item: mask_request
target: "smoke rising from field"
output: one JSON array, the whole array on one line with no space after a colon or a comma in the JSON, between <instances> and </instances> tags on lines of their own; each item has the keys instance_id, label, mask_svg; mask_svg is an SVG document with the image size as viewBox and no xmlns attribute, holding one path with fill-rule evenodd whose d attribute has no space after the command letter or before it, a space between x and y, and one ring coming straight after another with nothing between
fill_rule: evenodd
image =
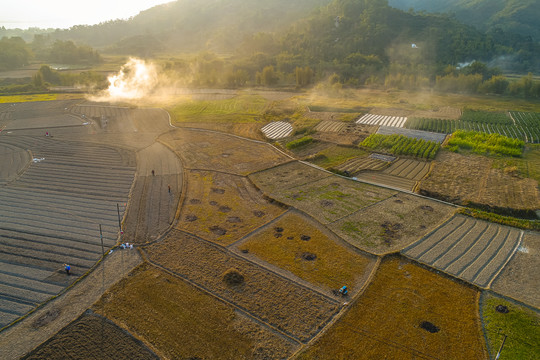
<instances>
[{"instance_id":1,"label":"smoke rising from field","mask_svg":"<svg viewBox=\"0 0 540 360\"><path fill-rule=\"evenodd\" d=\"M91 99L95 101L104 101L115 102L122 101L129 102L133 100L139 100L145 98L153 93L156 89L159 83L158 71L155 65L151 63L147 63L143 60L134 58L130 58L128 62L121 67L120 71L116 74L108 77L109 87L96 97Z\"/></svg>"}]
</instances>

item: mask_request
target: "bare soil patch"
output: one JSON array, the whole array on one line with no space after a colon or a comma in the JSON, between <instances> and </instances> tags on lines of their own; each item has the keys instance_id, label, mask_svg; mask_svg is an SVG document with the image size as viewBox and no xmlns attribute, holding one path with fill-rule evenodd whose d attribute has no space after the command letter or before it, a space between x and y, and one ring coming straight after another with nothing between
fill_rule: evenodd
<instances>
[{"instance_id":1,"label":"bare soil patch","mask_svg":"<svg viewBox=\"0 0 540 360\"><path fill-rule=\"evenodd\" d=\"M107 358L114 359L135 359L139 360L148 359L160 359L157 355L141 342L119 327L109 320L97 315L87 312L63 329L50 339L22 359L78 359L82 360L89 359Z\"/></svg>"},{"instance_id":2,"label":"bare soil patch","mask_svg":"<svg viewBox=\"0 0 540 360\"><path fill-rule=\"evenodd\" d=\"M427 178L419 184L419 193L463 205L476 204L490 208L523 211L535 210L540 208L540 195L537 182L532 179L514 176L499 169L493 168L493 159L477 155L464 155L443 151L434 162L433 168Z\"/></svg>"},{"instance_id":3,"label":"bare soil patch","mask_svg":"<svg viewBox=\"0 0 540 360\"><path fill-rule=\"evenodd\" d=\"M164 142L175 151L180 158L182 158L186 167L192 169L199 169L223 171L245 175L255 171L267 168L289 160L290 159L267 144L250 141L236 137L220 133L199 130L183 129L176 129L165 134L160 137L160 141Z\"/></svg>"},{"instance_id":4,"label":"bare soil patch","mask_svg":"<svg viewBox=\"0 0 540 360\"><path fill-rule=\"evenodd\" d=\"M256 233L237 247L241 250L247 250L251 254L263 260L289 271L303 279L325 289L330 293L330 289L337 289L344 285L348 286L352 292L361 286L366 274L370 272L375 260L354 250L341 240L331 234L318 224L295 212L289 212L272 225Z\"/></svg>"},{"instance_id":5,"label":"bare soil patch","mask_svg":"<svg viewBox=\"0 0 540 360\"><path fill-rule=\"evenodd\" d=\"M540 272L536 270L540 269L540 234L535 232L528 232L524 235L522 243L510 261L492 284L492 289L501 294L521 301L540 309L540 295L538 289L540 282Z\"/></svg>"},{"instance_id":6,"label":"bare soil patch","mask_svg":"<svg viewBox=\"0 0 540 360\"><path fill-rule=\"evenodd\" d=\"M479 292L473 288L462 285L394 256L383 261L373 280L363 295L335 325L300 356L299 359L335 359L339 358L362 359L376 359L390 356L395 359L430 358L459 359L489 359L478 315L478 304Z\"/></svg>"},{"instance_id":7,"label":"bare soil patch","mask_svg":"<svg viewBox=\"0 0 540 360\"><path fill-rule=\"evenodd\" d=\"M229 244L235 241L281 214L285 209L264 198L262 193L251 184L247 178L234 175L194 170L187 173L188 181L186 200L181 211L181 220L177 226L201 237L222 244Z\"/></svg>"},{"instance_id":8,"label":"bare soil patch","mask_svg":"<svg viewBox=\"0 0 540 360\"><path fill-rule=\"evenodd\" d=\"M227 359L240 358L259 359L288 357L294 346L292 343L268 330L236 312L234 308L192 286L180 279L147 265L143 265L110 291L94 306L94 310L120 324L152 346L161 358L180 359Z\"/></svg>"},{"instance_id":9,"label":"bare soil patch","mask_svg":"<svg viewBox=\"0 0 540 360\"><path fill-rule=\"evenodd\" d=\"M337 304L317 293L276 275L251 263L231 255L226 251L210 245L177 231L172 231L164 240L149 247L147 253L150 260L211 291L212 293L229 301L244 309L262 321L270 324L298 339L304 341L315 335L337 310ZM223 274L232 268L244 276L244 282L232 287L223 282Z\"/></svg>"},{"instance_id":10,"label":"bare soil patch","mask_svg":"<svg viewBox=\"0 0 540 360\"><path fill-rule=\"evenodd\" d=\"M451 216L455 211L454 207L419 197L402 193L398 193L394 196L344 218L330 225L330 228L347 241L353 245L371 253L381 254L399 250L419 239ZM429 211L426 206L430 207Z\"/></svg>"},{"instance_id":11,"label":"bare soil patch","mask_svg":"<svg viewBox=\"0 0 540 360\"><path fill-rule=\"evenodd\" d=\"M265 139L260 130L264 124L263 122L237 123L206 122L198 122L194 123L190 122L183 122L179 123L176 123L175 126L181 128L195 128L202 129L211 130L257 140L263 140Z\"/></svg>"}]
</instances>

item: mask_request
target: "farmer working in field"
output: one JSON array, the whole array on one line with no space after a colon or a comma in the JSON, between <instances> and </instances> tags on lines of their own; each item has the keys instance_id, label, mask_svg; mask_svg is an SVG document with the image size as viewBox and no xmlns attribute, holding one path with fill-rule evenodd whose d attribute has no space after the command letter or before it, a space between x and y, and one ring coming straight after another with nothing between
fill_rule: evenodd
<instances>
[{"instance_id":1,"label":"farmer working in field","mask_svg":"<svg viewBox=\"0 0 540 360\"><path fill-rule=\"evenodd\" d=\"M67 275L70 275L70 269L71 269L70 265L66 264L64 264L64 268L66 272Z\"/></svg>"}]
</instances>

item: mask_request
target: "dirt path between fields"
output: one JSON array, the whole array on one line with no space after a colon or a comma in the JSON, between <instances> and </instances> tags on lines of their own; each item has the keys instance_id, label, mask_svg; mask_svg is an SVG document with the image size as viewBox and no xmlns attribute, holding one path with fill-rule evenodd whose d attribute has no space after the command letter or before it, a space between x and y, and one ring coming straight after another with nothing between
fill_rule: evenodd
<instances>
[{"instance_id":1,"label":"dirt path between fields","mask_svg":"<svg viewBox=\"0 0 540 360\"><path fill-rule=\"evenodd\" d=\"M66 289L62 294L40 307L18 323L0 333L0 358L6 360L19 359L53 336L79 316L102 296L105 291L125 276L134 268L142 262L142 258L137 250L116 250L111 254L107 255L104 260L97 265L95 269L70 288Z\"/></svg>"}]
</instances>

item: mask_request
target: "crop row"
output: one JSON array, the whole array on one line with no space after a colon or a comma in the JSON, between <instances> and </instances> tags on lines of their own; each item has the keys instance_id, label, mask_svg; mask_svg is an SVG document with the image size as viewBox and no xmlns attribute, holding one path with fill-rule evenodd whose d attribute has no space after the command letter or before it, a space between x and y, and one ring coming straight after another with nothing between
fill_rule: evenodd
<instances>
[{"instance_id":1,"label":"crop row","mask_svg":"<svg viewBox=\"0 0 540 360\"><path fill-rule=\"evenodd\" d=\"M454 133L448 143L449 149L452 151L456 151L459 149L470 150L477 153L487 153L514 156L521 156L523 151L524 141L509 138L498 134L488 134L476 132L470 132L459 130Z\"/></svg>"},{"instance_id":2,"label":"crop row","mask_svg":"<svg viewBox=\"0 0 540 360\"><path fill-rule=\"evenodd\" d=\"M408 129L421 130L448 134L459 130L483 132L489 134L499 134L508 137L522 140L529 143L540 143L540 119L539 114L533 113L510 112L509 122L496 121L492 122L472 121L462 117L460 120L449 120L430 118L409 118L404 127Z\"/></svg>"},{"instance_id":3,"label":"crop row","mask_svg":"<svg viewBox=\"0 0 540 360\"><path fill-rule=\"evenodd\" d=\"M421 139L410 138L402 135L390 135L372 134L361 143L360 146L375 150L385 151L395 155L408 155L423 158L433 159L437 153L440 147L438 143Z\"/></svg>"},{"instance_id":4,"label":"crop row","mask_svg":"<svg viewBox=\"0 0 540 360\"><path fill-rule=\"evenodd\" d=\"M407 120L407 117L392 116L378 115L368 113L363 116L356 121L357 124L378 125L382 126L403 127Z\"/></svg>"},{"instance_id":5,"label":"crop row","mask_svg":"<svg viewBox=\"0 0 540 360\"><path fill-rule=\"evenodd\" d=\"M261 130L266 137L270 139L278 139L283 138L288 136L292 133L293 129L292 125L286 122L280 121L272 122L268 124L261 128Z\"/></svg>"}]
</instances>

